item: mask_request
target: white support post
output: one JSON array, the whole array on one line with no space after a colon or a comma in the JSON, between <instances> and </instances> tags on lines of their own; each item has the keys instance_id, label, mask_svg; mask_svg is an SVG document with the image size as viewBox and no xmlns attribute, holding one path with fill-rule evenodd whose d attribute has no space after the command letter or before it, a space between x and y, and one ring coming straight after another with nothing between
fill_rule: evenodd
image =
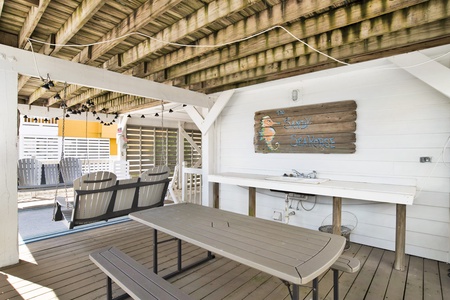
<instances>
[{"instance_id":1,"label":"white support post","mask_svg":"<svg viewBox=\"0 0 450 300\"><path fill-rule=\"evenodd\" d=\"M123 115L119 117L118 131L120 128L121 132L122 133L117 132L116 137L116 141L118 149L119 156L119 160L126 160L126 149L124 148L126 136L126 127L128 119L128 117L124 115Z\"/></svg>"},{"instance_id":2,"label":"white support post","mask_svg":"<svg viewBox=\"0 0 450 300\"><path fill-rule=\"evenodd\" d=\"M2 106L0 113L0 123L2 130L0 134L0 164L4 170L9 170L6 172L0 172L0 267L6 266L18 263L19 259L18 248L18 229L17 178L17 141L18 137L17 120L18 116L17 109L17 84L18 72L0 68L0 91ZM0 57L0 65L2 64Z\"/></svg>"}]
</instances>

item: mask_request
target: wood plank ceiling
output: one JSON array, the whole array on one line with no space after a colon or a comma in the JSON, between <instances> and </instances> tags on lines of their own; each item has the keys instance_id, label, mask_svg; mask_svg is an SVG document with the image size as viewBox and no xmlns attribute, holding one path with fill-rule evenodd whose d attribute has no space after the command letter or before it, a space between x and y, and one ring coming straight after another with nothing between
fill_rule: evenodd
<instances>
[{"instance_id":1,"label":"wood plank ceiling","mask_svg":"<svg viewBox=\"0 0 450 300\"><path fill-rule=\"evenodd\" d=\"M48 55L200 92L207 94L316 71L388 56L450 43L450 5L447 0L349 0L343 1L279 0L99 0L0 0L0 43ZM91 110L105 109L109 112L127 113L134 110L157 105L160 101L71 85L66 88L67 105L75 110L88 101L94 104ZM64 83L58 82L49 90L42 88L43 80L20 75L19 82L18 103L54 107L61 106L61 100L55 99L56 93L63 95ZM334 60L315 51L303 42L338 60Z\"/></svg>"}]
</instances>

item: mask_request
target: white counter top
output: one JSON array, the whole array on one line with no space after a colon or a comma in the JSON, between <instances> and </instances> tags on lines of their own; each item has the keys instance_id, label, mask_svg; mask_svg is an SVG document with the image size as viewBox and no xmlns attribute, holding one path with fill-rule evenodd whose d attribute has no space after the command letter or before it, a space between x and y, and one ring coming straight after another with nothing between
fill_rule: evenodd
<instances>
[{"instance_id":1,"label":"white counter top","mask_svg":"<svg viewBox=\"0 0 450 300\"><path fill-rule=\"evenodd\" d=\"M222 173L220 174L212 174L208 176L208 181L217 183L276 190L292 192L354 199L390 203L412 205L416 192L416 187L412 186L388 184L342 181L331 180L320 183L287 182L265 179L274 176L257 174L235 173Z\"/></svg>"}]
</instances>

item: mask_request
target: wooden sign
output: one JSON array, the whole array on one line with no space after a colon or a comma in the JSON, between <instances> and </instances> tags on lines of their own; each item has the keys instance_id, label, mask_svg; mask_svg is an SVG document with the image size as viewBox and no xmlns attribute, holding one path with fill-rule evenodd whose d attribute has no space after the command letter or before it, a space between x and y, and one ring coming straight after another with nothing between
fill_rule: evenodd
<instances>
[{"instance_id":1,"label":"wooden sign","mask_svg":"<svg viewBox=\"0 0 450 300\"><path fill-rule=\"evenodd\" d=\"M343 101L285 108L271 110L259 111L255 113L255 127L254 144L256 153L353 153L357 150L355 146L356 138L355 132L357 115L356 110L357 106L355 101L354 100Z\"/></svg>"}]
</instances>

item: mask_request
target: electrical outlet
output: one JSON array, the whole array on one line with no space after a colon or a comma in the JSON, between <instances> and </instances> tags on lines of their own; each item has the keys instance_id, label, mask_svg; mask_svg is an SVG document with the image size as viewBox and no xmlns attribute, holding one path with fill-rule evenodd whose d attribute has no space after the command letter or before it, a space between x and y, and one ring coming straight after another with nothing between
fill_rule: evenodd
<instances>
[{"instance_id":1,"label":"electrical outlet","mask_svg":"<svg viewBox=\"0 0 450 300\"><path fill-rule=\"evenodd\" d=\"M427 162L431 163L431 157L420 157L420 162L423 163L427 163Z\"/></svg>"},{"instance_id":2,"label":"electrical outlet","mask_svg":"<svg viewBox=\"0 0 450 300\"><path fill-rule=\"evenodd\" d=\"M272 218L276 221L282 221L283 217L283 213L282 211L274 210L274 212Z\"/></svg>"}]
</instances>

